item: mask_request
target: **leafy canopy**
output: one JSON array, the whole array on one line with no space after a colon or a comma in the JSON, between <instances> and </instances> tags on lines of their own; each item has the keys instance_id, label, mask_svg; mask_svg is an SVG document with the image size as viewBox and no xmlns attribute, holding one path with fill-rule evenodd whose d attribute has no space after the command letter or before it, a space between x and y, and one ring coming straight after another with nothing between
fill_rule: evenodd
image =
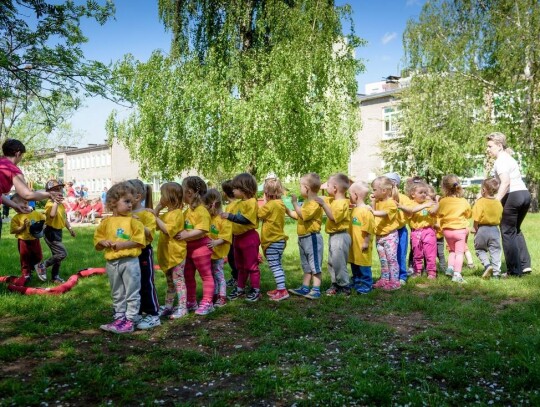
<instances>
[{"instance_id":1,"label":"leafy canopy","mask_svg":"<svg viewBox=\"0 0 540 407\"><path fill-rule=\"evenodd\" d=\"M115 66L114 75L118 93L135 106L132 115L120 121L114 113L108 121L108 133L122 141L141 164L143 173L158 172L170 178L185 170L194 169L208 177L221 178L242 170L263 175L269 172L285 175L316 171L326 174L333 171L346 169L351 150L355 147L355 133L359 127L356 75L363 69L362 63L354 58L354 49L364 43L354 33L344 36L342 24L351 15L349 6L335 7L332 1L309 0L195 1L159 0L160 17L173 35L170 55L157 51L143 64L128 55Z\"/></svg>"}]
</instances>

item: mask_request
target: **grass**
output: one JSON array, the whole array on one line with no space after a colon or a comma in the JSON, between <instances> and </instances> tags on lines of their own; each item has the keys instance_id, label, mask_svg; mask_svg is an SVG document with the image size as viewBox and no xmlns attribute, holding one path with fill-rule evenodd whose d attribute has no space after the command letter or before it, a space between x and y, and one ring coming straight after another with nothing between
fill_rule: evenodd
<instances>
[{"instance_id":1,"label":"grass","mask_svg":"<svg viewBox=\"0 0 540 407\"><path fill-rule=\"evenodd\" d=\"M521 279L482 281L479 263L477 270L465 270L466 285L457 286L443 276L432 282L424 278L416 279L397 292L376 292L363 296L324 298L314 302L295 297L277 304L266 300L253 304L237 301L205 317L190 316L174 322L165 321L157 330L119 337L100 332L97 327L111 318L111 301L106 275L80 280L73 290L61 296L24 296L8 292L4 285L0 288L0 405L211 405L339 405L352 404L375 405L540 405L540 269ZM60 274L65 278L82 268L104 265L102 257L92 249L92 228L78 229L76 239L66 236L65 241L69 254ZM284 259L288 285L293 288L301 282L295 227L288 223L287 230L290 237ZM19 260L16 245L5 224L0 244L2 275L18 274ZM533 260L540 257L540 214L526 217L524 230ZM262 267L262 290L274 289L272 275L264 263ZM157 272L157 285L162 299L165 288L164 275ZM323 287L330 285L325 269ZM374 261L374 275L379 275L378 263ZM47 286L34 280L33 285Z\"/></svg>"}]
</instances>

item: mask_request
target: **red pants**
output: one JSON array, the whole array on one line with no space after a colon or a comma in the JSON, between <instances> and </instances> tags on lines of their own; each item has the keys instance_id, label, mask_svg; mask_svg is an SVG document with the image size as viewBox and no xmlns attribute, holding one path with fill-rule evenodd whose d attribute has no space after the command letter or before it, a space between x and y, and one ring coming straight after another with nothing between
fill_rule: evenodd
<instances>
[{"instance_id":1,"label":"red pants","mask_svg":"<svg viewBox=\"0 0 540 407\"><path fill-rule=\"evenodd\" d=\"M235 265L238 270L238 288L244 289L248 278L250 278L251 288L260 289L259 249L260 241L258 232L254 229L252 229L242 234L234 236L233 244L235 263Z\"/></svg>"},{"instance_id":2,"label":"red pants","mask_svg":"<svg viewBox=\"0 0 540 407\"><path fill-rule=\"evenodd\" d=\"M30 240L26 240L18 239L18 249L20 254L21 270L22 276L26 278L30 277L35 265L41 262L43 257L42 255L42 251L39 239Z\"/></svg>"},{"instance_id":3,"label":"red pants","mask_svg":"<svg viewBox=\"0 0 540 407\"><path fill-rule=\"evenodd\" d=\"M203 286L203 296L201 302L205 302L212 303L215 288L211 264L212 250L206 246L211 240L207 237L187 242L187 253L184 274L187 292L187 302L192 303L196 302L196 292L195 269L199 271Z\"/></svg>"}]
</instances>

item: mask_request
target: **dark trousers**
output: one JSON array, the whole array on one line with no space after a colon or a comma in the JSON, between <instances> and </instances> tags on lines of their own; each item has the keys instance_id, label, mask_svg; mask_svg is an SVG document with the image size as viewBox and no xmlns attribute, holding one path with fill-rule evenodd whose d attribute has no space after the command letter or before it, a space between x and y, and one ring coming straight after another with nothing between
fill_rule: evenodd
<instances>
[{"instance_id":1,"label":"dark trousers","mask_svg":"<svg viewBox=\"0 0 540 407\"><path fill-rule=\"evenodd\" d=\"M235 263L234 250L233 245L231 245L230 248L227 258L228 263L231 269L231 276L234 280L238 280L238 270L236 267ZM234 241L234 236L233 239Z\"/></svg>"},{"instance_id":2,"label":"dark trousers","mask_svg":"<svg viewBox=\"0 0 540 407\"><path fill-rule=\"evenodd\" d=\"M500 226L502 238L502 242L508 274L513 275L521 276L523 269L531 267L531 260L524 237L521 231L521 225L529 209L531 201L531 195L527 190L517 191L506 194L501 201L503 208L503 213Z\"/></svg>"},{"instance_id":3,"label":"dark trousers","mask_svg":"<svg viewBox=\"0 0 540 407\"><path fill-rule=\"evenodd\" d=\"M155 287L154 264L153 259L153 250L151 245L148 245L142 249L141 254L138 258L141 271L140 307L139 314L145 313L149 315L156 316L159 314L159 305L156 288Z\"/></svg>"},{"instance_id":4,"label":"dark trousers","mask_svg":"<svg viewBox=\"0 0 540 407\"><path fill-rule=\"evenodd\" d=\"M59 276L61 262L67 257L67 251L61 240L61 241L49 239L46 233L44 239L49 248L51 252L51 257L44 262L45 267L51 266L51 277L54 281L54 279Z\"/></svg>"},{"instance_id":5,"label":"dark trousers","mask_svg":"<svg viewBox=\"0 0 540 407\"><path fill-rule=\"evenodd\" d=\"M22 276L26 278L30 278L30 277L35 265L41 262L42 258L42 251L39 239L31 240L26 240L18 239L18 249L20 254L21 270Z\"/></svg>"}]
</instances>

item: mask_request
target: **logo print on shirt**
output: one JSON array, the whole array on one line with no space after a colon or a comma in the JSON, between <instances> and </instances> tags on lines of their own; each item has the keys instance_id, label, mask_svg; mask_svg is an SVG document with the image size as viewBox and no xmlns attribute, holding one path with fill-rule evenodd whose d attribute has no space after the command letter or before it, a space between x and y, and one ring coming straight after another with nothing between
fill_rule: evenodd
<instances>
[{"instance_id":1,"label":"logo print on shirt","mask_svg":"<svg viewBox=\"0 0 540 407\"><path fill-rule=\"evenodd\" d=\"M210 233L217 236L219 234L219 230L217 229L216 225L212 224L210 227Z\"/></svg>"},{"instance_id":2,"label":"logo print on shirt","mask_svg":"<svg viewBox=\"0 0 540 407\"><path fill-rule=\"evenodd\" d=\"M362 223L363 222L359 221L357 217L353 217L352 222L353 225L356 226L362 226Z\"/></svg>"},{"instance_id":3,"label":"logo print on shirt","mask_svg":"<svg viewBox=\"0 0 540 407\"><path fill-rule=\"evenodd\" d=\"M189 222L190 221L186 219L184 223L184 229L189 230L193 230L194 228L194 226Z\"/></svg>"},{"instance_id":4,"label":"logo print on shirt","mask_svg":"<svg viewBox=\"0 0 540 407\"><path fill-rule=\"evenodd\" d=\"M124 230L125 229L119 228L116 231L116 236L122 239L128 240L130 239L130 235L126 234Z\"/></svg>"}]
</instances>

